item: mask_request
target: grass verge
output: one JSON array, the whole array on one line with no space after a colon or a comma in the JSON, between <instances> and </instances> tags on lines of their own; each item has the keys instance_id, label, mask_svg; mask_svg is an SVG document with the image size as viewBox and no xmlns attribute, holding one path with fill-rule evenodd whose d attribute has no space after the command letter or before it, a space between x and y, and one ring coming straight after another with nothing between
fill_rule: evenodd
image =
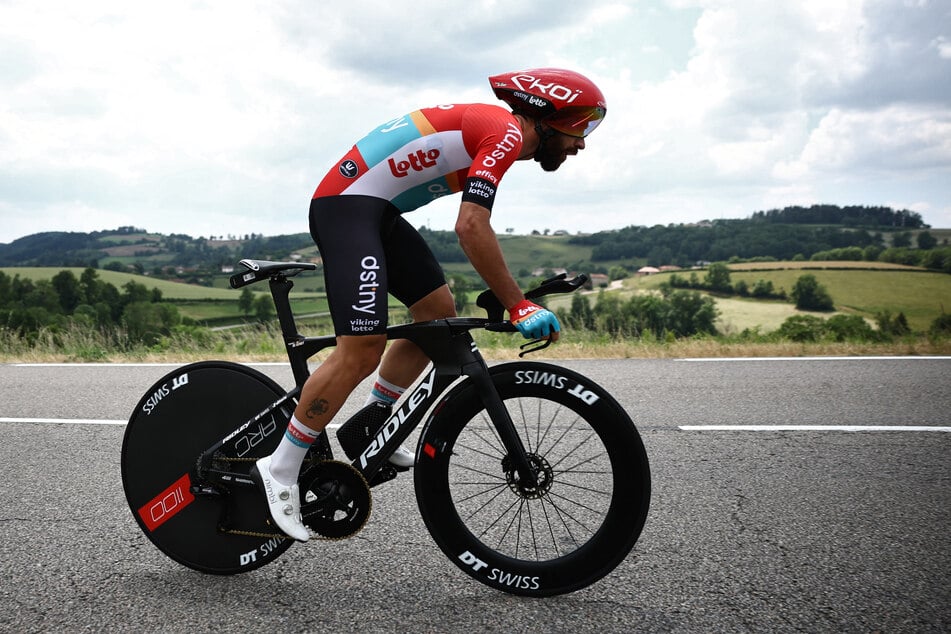
<instances>
[{"instance_id":1,"label":"grass verge","mask_svg":"<svg viewBox=\"0 0 951 634\"><path fill-rule=\"evenodd\" d=\"M107 342L101 334L89 330L75 329L57 333L44 331L31 343L0 330L0 363L63 363L104 362L187 363L201 360L224 359L239 362L276 362L287 361L279 330L272 326L202 333L202 336L174 334L151 346L129 344L121 340ZM621 340L590 332L564 332L560 341L530 356L531 359L584 359L760 357L830 356L900 356L951 355L951 338L934 339L919 335L888 343L827 342L801 343L787 341L769 342L744 341L737 337L708 337L663 341L629 339ZM525 342L519 335L478 331L473 334L484 358L494 361L518 359L519 347ZM313 358L315 362L322 361L330 352L325 350Z\"/></svg>"}]
</instances>

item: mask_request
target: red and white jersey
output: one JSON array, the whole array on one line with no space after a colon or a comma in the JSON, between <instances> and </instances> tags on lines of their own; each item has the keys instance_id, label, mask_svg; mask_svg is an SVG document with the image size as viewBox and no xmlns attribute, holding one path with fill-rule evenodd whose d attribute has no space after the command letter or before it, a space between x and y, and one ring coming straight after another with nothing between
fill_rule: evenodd
<instances>
[{"instance_id":1,"label":"red and white jersey","mask_svg":"<svg viewBox=\"0 0 951 634\"><path fill-rule=\"evenodd\" d=\"M503 175L518 157L522 148L522 134L519 123L511 113L503 107L481 104L453 104L421 109L381 125L358 142L321 181L314 194L314 198L341 195L368 195L388 200L402 212L411 211L447 194L463 191L463 199L491 209L497 187Z\"/></svg>"}]
</instances>

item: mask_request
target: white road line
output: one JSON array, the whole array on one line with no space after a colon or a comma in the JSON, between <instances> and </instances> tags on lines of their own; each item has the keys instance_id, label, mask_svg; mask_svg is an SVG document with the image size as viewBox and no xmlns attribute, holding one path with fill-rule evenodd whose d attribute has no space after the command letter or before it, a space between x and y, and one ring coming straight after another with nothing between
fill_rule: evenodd
<instances>
[{"instance_id":1,"label":"white road line","mask_svg":"<svg viewBox=\"0 0 951 634\"><path fill-rule=\"evenodd\" d=\"M17 424L21 423L44 424L69 424L92 425L127 425L127 420L101 419L68 419L46 418L8 418L0 417L0 424L4 423ZM328 429L336 429L340 427L342 423L332 423L327 426Z\"/></svg>"},{"instance_id":2,"label":"white road line","mask_svg":"<svg viewBox=\"0 0 951 634\"><path fill-rule=\"evenodd\" d=\"M951 360L951 356L805 356L801 357L722 357L682 358L673 360L684 362L738 362L761 361L866 361L872 360L876 361L887 360L918 361Z\"/></svg>"},{"instance_id":3,"label":"white road line","mask_svg":"<svg viewBox=\"0 0 951 634\"><path fill-rule=\"evenodd\" d=\"M12 363L8 365L13 367L34 368L106 368L159 367L172 367L174 368L185 367L188 363L137 363L133 362L127 363L107 363L103 362L87 363L67 363ZM247 362L239 365L258 366L280 366L289 367L288 362Z\"/></svg>"},{"instance_id":4,"label":"white road line","mask_svg":"<svg viewBox=\"0 0 951 634\"><path fill-rule=\"evenodd\" d=\"M844 425L685 425L678 428L684 431L744 431L759 432L766 431L795 432L800 431L839 432L951 432L951 427L941 426L890 426L886 425L878 426Z\"/></svg>"},{"instance_id":5,"label":"white road line","mask_svg":"<svg viewBox=\"0 0 951 634\"><path fill-rule=\"evenodd\" d=\"M62 419L40 418L0 418L0 423L29 423L52 424L79 424L102 425L124 425L128 422L124 420L96 419Z\"/></svg>"}]
</instances>

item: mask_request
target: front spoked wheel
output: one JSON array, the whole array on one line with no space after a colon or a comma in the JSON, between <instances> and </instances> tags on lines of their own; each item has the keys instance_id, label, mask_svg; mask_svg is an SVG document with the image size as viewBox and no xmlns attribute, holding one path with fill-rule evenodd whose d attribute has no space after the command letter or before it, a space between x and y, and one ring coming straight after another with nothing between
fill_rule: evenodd
<instances>
[{"instance_id":1,"label":"front spoked wheel","mask_svg":"<svg viewBox=\"0 0 951 634\"><path fill-rule=\"evenodd\" d=\"M585 377L560 367L541 363L519 362L492 367L492 378L520 436L536 481L523 482L472 384L464 381L445 397L421 435L415 478L417 498L424 521L438 545L457 566L479 581L503 591L520 595L547 596L573 591L594 583L619 565L633 548L645 522L650 499L650 477L647 455L633 422L611 395Z\"/></svg>"}]
</instances>

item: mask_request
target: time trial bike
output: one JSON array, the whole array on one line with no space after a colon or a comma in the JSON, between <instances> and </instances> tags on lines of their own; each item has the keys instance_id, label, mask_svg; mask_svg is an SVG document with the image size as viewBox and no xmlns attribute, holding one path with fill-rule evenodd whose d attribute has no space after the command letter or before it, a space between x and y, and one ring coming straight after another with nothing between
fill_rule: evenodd
<instances>
[{"instance_id":1,"label":"time trial bike","mask_svg":"<svg viewBox=\"0 0 951 634\"><path fill-rule=\"evenodd\" d=\"M453 563L474 579L498 590L518 595L551 596L587 587L615 569L629 555L645 524L650 498L650 472L644 445L629 415L607 391L581 374L554 364L520 360L488 366L472 337L472 330L514 331L495 295L486 290L476 303L488 312L485 318L460 317L388 327L388 339L410 339L428 355L432 364L394 406L371 425L359 412L337 432L349 460L337 460L325 432L307 454L300 479L302 521L322 539L341 539L356 534L368 520L372 504L371 489L397 476L397 468L387 460L420 424L413 477L419 511L435 543ZM290 303L291 277L316 268L312 263L241 260L243 270L230 278L234 289L268 279L296 386L288 391L266 375L246 365L225 361L196 362L176 369L154 384L135 406L124 435L121 458L122 483L130 509L143 532L166 556L194 570L223 575L249 571L270 563L295 543L273 525L263 496L248 473L256 460L275 451L309 373L308 359L336 343L333 336L306 337L299 334ZM577 290L586 279L561 275L526 293L528 299ZM522 355L547 346L547 341L525 343Z\"/></svg>"}]
</instances>

